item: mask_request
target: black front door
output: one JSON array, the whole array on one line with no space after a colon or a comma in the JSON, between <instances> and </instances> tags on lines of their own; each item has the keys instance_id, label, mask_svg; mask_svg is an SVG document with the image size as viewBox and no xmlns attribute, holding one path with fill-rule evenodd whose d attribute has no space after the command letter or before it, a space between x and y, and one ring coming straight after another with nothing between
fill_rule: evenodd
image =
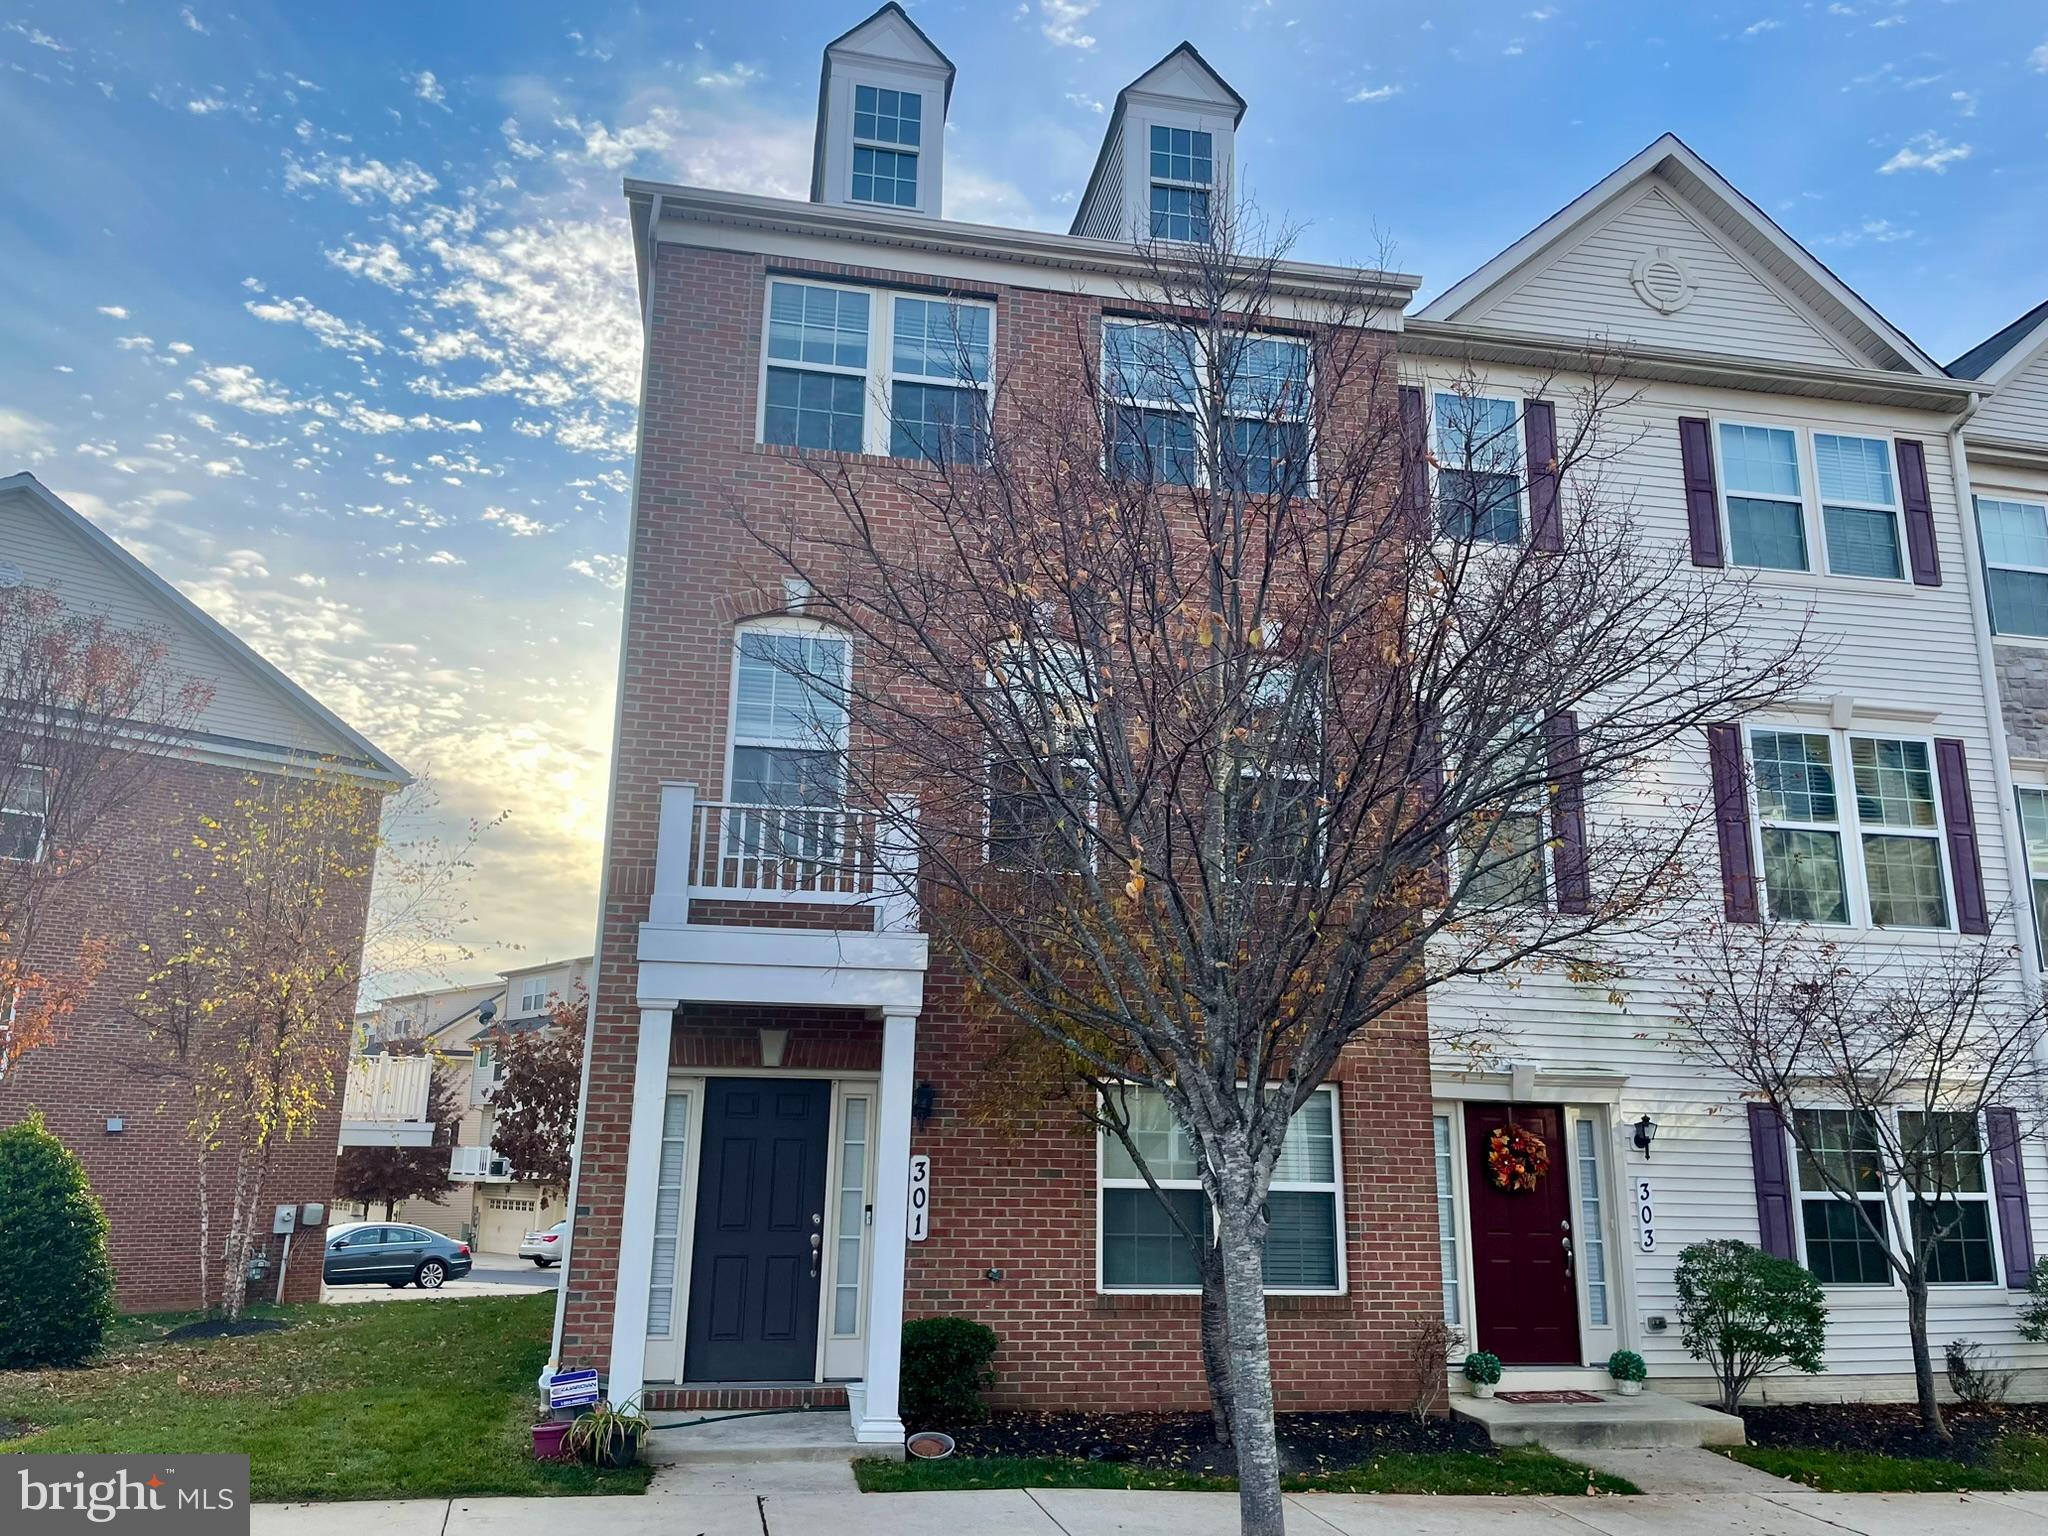
<instances>
[{"instance_id":1,"label":"black front door","mask_svg":"<svg viewBox=\"0 0 2048 1536\"><path fill-rule=\"evenodd\" d=\"M809 1381L815 1376L830 1090L824 1080L711 1078L707 1086L684 1369L691 1381Z\"/></svg>"}]
</instances>

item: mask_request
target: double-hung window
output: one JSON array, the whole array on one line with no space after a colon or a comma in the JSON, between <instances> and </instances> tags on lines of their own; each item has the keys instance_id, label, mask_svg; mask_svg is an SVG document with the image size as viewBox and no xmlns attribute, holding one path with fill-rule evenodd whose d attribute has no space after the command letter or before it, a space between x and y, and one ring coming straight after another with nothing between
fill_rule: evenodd
<instances>
[{"instance_id":1,"label":"double-hung window","mask_svg":"<svg viewBox=\"0 0 2048 1536\"><path fill-rule=\"evenodd\" d=\"M1458 828L1457 847L1460 877L1458 893L1461 906L1474 911L1544 907L1548 897L1544 823L1545 778L1542 737L1525 726L1511 728L1522 736L1501 738L1484 749L1488 761L1479 766L1498 791L1484 809L1464 816Z\"/></svg>"},{"instance_id":2,"label":"double-hung window","mask_svg":"<svg viewBox=\"0 0 2048 1536\"><path fill-rule=\"evenodd\" d=\"M1887 1285L1892 1277L1887 1258L1889 1224L1877 1122L1867 1113L1841 1109L1798 1109L1797 1163L1802 1227L1808 1267L1824 1285Z\"/></svg>"},{"instance_id":3,"label":"double-hung window","mask_svg":"<svg viewBox=\"0 0 2048 1536\"><path fill-rule=\"evenodd\" d=\"M1801 571L1809 569L1805 530L1805 514L1796 434L1788 429L1724 422L1719 426L1723 493L1733 561L1739 565Z\"/></svg>"},{"instance_id":4,"label":"double-hung window","mask_svg":"<svg viewBox=\"0 0 2048 1536\"><path fill-rule=\"evenodd\" d=\"M922 98L920 93L856 84L855 95L851 196L854 201L913 209L919 205L918 180Z\"/></svg>"},{"instance_id":5,"label":"double-hung window","mask_svg":"<svg viewBox=\"0 0 2048 1536\"><path fill-rule=\"evenodd\" d=\"M988 458L993 390L994 307L981 301L934 298L777 277L769 279L762 387L761 439L765 444L953 463L980 463Z\"/></svg>"},{"instance_id":6,"label":"double-hung window","mask_svg":"<svg viewBox=\"0 0 2048 1536\"><path fill-rule=\"evenodd\" d=\"M1238 866L1251 878L1279 881L1300 879L1320 846L1318 775L1322 725L1322 700L1317 685L1321 673L1305 673L1290 664L1279 664L1248 679L1249 702L1242 738L1247 756L1239 772L1244 793L1239 805L1239 832L1244 847Z\"/></svg>"},{"instance_id":7,"label":"double-hung window","mask_svg":"<svg viewBox=\"0 0 2048 1536\"><path fill-rule=\"evenodd\" d=\"M1253 495L1306 495L1313 489L1308 345L1304 340L1285 336L1245 335L1221 338L1211 359L1200 334L1186 327L1111 319L1104 325L1103 380L1108 467L1117 478L1145 483L1192 486L1208 484L1203 392L1215 388L1221 441L1214 456L1227 487Z\"/></svg>"},{"instance_id":8,"label":"double-hung window","mask_svg":"<svg viewBox=\"0 0 2048 1536\"><path fill-rule=\"evenodd\" d=\"M1113 321L1104 326L1104 367L1110 467L1118 477L1136 482L1195 486L1200 478L1197 431L1200 368L1195 334L1185 328L1155 324Z\"/></svg>"},{"instance_id":9,"label":"double-hung window","mask_svg":"<svg viewBox=\"0 0 2048 1536\"><path fill-rule=\"evenodd\" d=\"M1091 856L1092 778L1081 728L1088 714L1079 654L1061 645L1004 652L989 676L991 731L988 767L988 861L995 866L1032 873L1073 872L1083 867Z\"/></svg>"},{"instance_id":10,"label":"double-hung window","mask_svg":"<svg viewBox=\"0 0 2048 1536\"><path fill-rule=\"evenodd\" d=\"M1150 228L1151 238L1190 242L1207 242L1210 234L1210 199L1213 186L1213 138L1209 132L1154 124L1149 128Z\"/></svg>"},{"instance_id":11,"label":"double-hung window","mask_svg":"<svg viewBox=\"0 0 2048 1536\"><path fill-rule=\"evenodd\" d=\"M2039 959L2044 967L2048 969L2048 787L2021 787L2016 791L2031 889Z\"/></svg>"},{"instance_id":12,"label":"double-hung window","mask_svg":"<svg viewBox=\"0 0 2048 1536\"><path fill-rule=\"evenodd\" d=\"M1522 536L1521 482L1522 460L1517 403L1511 399L1442 392L1434 395L1433 420L1438 515L1443 533L1452 540L1518 544Z\"/></svg>"},{"instance_id":13,"label":"double-hung window","mask_svg":"<svg viewBox=\"0 0 2048 1536\"><path fill-rule=\"evenodd\" d=\"M1907 1193L1915 1248L1926 1252L1930 1280L1936 1284L1992 1285L1998 1279L1986 1151L1977 1115L1973 1112L1900 1110L1898 1129L1907 1177Z\"/></svg>"},{"instance_id":14,"label":"double-hung window","mask_svg":"<svg viewBox=\"0 0 2048 1536\"><path fill-rule=\"evenodd\" d=\"M1308 364L1307 347L1302 341L1283 337L1251 336L1235 339L1222 360L1227 439L1221 456L1225 473L1251 495L1298 494L1309 488L1309 454L1307 416Z\"/></svg>"},{"instance_id":15,"label":"double-hung window","mask_svg":"<svg viewBox=\"0 0 2048 1536\"><path fill-rule=\"evenodd\" d=\"M1773 919L1943 931L1951 926L1943 832L1930 743L1924 740L1756 726L1749 735L1760 828L1765 897ZM1841 794L1843 755L1848 761L1851 795Z\"/></svg>"},{"instance_id":16,"label":"double-hung window","mask_svg":"<svg viewBox=\"0 0 2048 1536\"><path fill-rule=\"evenodd\" d=\"M547 991L546 979L537 977L524 980L521 985L519 1017L531 1017L540 1013L545 1006Z\"/></svg>"},{"instance_id":17,"label":"double-hung window","mask_svg":"<svg viewBox=\"0 0 2048 1536\"><path fill-rule=\"evenodd\" d=\"M1156 1091L1132 1088L1122 1098L1133 1139L1160 1190L1156 1196L1118 1136L1106 1130L1101 1133L1100 1272L1105 1291L1171 1291L1200 1289L1199 1259L1161 1202L1171 1206L1190 1232L1208 1231L1210 1216L1200 1182L1196 1150ZM1263 1280L1268 1291L1332 1293L1342 1290L1342 1203L1335 1089L1326 1085L1315 1092L1290 1121L1266 1204L1269 1225Z\"/></svg>"},{"instance_id":18,"label":"double-hung window","mask_svg":"<svg viewBox=\"0 0 2048 1536\"><path fill-rule=\"evenodd\" d=\"M17 763L9 773L4 786L0 786L0 859L35 863L43 857L48 809L46 780L40 767Z\"/></svg>"},{"instance_id":19,"label":"double-hung window","mask_svg":"<svg viewBox=\"0 0 2048 1536\"><path fill-rule=\"evenodd\" d=\"M1899 579L1904 575L1901 523L1890 441L1880 438L1814 433L1812 442L1830 572L1834 574Z\"/></svg>"},{"instance_id":20,"label":"double-hung window","mask_svg":"<svg viewBox=\"0 0 2048 1536\"><path fill-rule=\"evenodd\" d=\"M763 623L739 630L736 645L731 767L728 798L737 805L835 807L842 796L847 730L846 689L849 681L850 649L847 639L821 627Z\"/></svg>"},{"instance_id":21,"label":"double-hung window","mask_svg":"<svg viewBox=\"0 0 2048 1536\"><path fill-rule=\"evenodd\" d=\"M2048 638L2048 504L2005 498L1977 497L1976 505L1985 561L1992 631L1997 634Z\"/></svg>"}]
</instances>

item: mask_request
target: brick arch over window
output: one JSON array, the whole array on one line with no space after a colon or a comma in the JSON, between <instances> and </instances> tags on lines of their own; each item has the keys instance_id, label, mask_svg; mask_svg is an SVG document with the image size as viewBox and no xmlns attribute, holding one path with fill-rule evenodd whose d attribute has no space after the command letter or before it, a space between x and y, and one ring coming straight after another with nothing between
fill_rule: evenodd
<instances>
[{"instance_id":1,"label":"brick arch over window","mask_svg":"<svg viewBox=\"0 0 2048 1536\"><path fill-rule=\"evenodd\" d=\"M787 590L778 583L762 583L718 596L712 606L713 614L720 624L735 629L748 622L785 617L803 617L790 607Z\"/></svg>"}]
</instances>

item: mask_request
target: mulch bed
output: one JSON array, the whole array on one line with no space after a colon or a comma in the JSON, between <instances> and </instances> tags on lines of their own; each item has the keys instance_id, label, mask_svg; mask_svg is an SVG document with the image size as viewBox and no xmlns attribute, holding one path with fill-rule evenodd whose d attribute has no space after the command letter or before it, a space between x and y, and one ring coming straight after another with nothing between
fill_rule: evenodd
<instances>
[{"instance_id":1,"label":"mulch bed","mask_svg":"<svg viewBox=\"0 0 2048 1536\"><path fill-rule=\"evenodd\" d=\"M173 1329L163 1335L163 1339L177 1341L246 1336L281 1331L289 1325L281 1319L244 1317L240 1319L211 1318L198 1320Z\"/></svg>"},{"instance_id":2,"label":"mulch bed","mask_svg":"<svg viewBox=\"0 0 2048 1536\"><path fill-rule=\"evenodd\" d=\"M955 1432L958 1456L1057 1457L1111 1462L1208 1475L1235 1476L1235 1453L1213 1441L1208 1413L1099 1414L1043 1412L997 1412L984 1423ZM1419 1424L1407 1414L1360 1412L1282 1414L1276 1419L1284 1473L1305 1473L1359 1467L1383 1452L1438 1453L1452 1451L1492 1452L1486 1432L1477 1425L1438 1418Z\"/></svg>"},{"instance_id":3,"label":"mulch bed","mask_svg":"<svg viewBox=\"0 0 2048 1536\"><path fill-rule=\"evenodd\" d=\"M1944 1404L1944 1417L1955 1439L1945 1445L1922 1432L1917 1408L1911 1404L1824 1404L1745 1407L1742 1414L1748 1439L1759 1446L1871 1453L1900 1457L1977 1463L1987 1458L1999 1437L2014 1433L2048 1437L2048 1403L2020 1403L1978 1408Z\"/></svg>"}]
</instances>

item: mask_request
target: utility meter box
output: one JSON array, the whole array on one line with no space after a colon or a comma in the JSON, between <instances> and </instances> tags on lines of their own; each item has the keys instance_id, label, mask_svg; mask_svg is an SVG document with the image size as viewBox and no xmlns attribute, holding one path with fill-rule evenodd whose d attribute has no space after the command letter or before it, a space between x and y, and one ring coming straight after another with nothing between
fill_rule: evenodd
<instances>
[{"instance_id":1,"label":"utility meter box","mask_svg":"<svg viewBox=\"0 0 2048 1536\"><path fill-rule=\"evenodd\" d=\"M275 1207L273 1223L273 1234L288 1234L294 1231L297 1223L297 1206L290 1204L283 1204Z\"/></svg>"},{"instance_id":2,"label":"utility meter box","mask_svg":"<svg viewBox=\"0 0 2048 1536\"><path fill-rule=\"evenodd\" d=\"M322 1224L326 1214L326 1207L320 1202L306 1202L299 1207L298 1216L299 1225L303 1227L317 1227Z\"/></svg>"}]
</instances>

